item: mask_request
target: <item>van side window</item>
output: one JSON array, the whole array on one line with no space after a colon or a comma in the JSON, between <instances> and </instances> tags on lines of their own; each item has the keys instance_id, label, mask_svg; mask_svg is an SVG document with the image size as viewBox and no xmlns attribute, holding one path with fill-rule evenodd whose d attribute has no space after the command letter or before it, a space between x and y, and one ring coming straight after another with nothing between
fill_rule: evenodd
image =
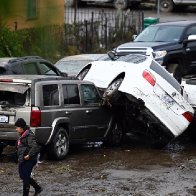
<instances>
[{"instance_id":1,"label":"van side window","mask_svg":"<svg viewBox=\"0 0 196 196\"><path fill-rule=\"evenodd\" d=\"M44 106L50 106L59 105L59 96L58 85L56 84L52 84L50 85L43 85L43 94Z\"/></svg>"},{"instance_id":2,"label":"van side window","mask_svg":"<svg viewBox=\"0 0 196 196\"><path fill-rule=\"evenodd\" d=\"M92 85L86 84L82 84L81 87L83 97L84 101L85 106L86 105L91 104L96 104L100 102L100 98L101 99L99 94L96 88Z\"/></svg>"},{"instance_id":3,"label":"van side window","mask_svg":"<svg viewBox=\"0 0 196 196\"><path fill-rule=\"evenodd\" d=\"M80 104L80 99L79 94L78 85L74 84L64 84L63 86L62 84L63 90L64 104Z\"/></svg>"}]
</instances>

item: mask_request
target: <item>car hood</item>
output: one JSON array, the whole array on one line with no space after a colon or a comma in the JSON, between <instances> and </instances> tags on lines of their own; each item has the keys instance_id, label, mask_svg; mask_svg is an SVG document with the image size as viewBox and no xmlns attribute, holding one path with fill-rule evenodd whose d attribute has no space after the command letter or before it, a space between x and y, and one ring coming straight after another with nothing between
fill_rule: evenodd
<instances>
[{"instance_id":1,"label":"car hood","mask_svg":"<svg viewBox=\"0 0 196 196\"><path fill-rule=\"evenodd\" d=\"M135 48L139 47L138 48L150 47L154 49L158 48L157 47L161 48L162 47L173 45L175 42L170 43L172 42L127 42L129 43L125 43L117 47L117 51L123 49L121 48L126 49Z\"/></svg>"}]
</instances>

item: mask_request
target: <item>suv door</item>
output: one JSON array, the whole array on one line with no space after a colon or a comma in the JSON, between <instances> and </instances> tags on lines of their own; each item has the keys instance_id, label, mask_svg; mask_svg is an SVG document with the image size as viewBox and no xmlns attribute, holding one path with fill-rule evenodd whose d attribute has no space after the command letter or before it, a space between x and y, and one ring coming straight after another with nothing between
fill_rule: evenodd
<instances>
[{"instance_id":1,"label":"suv door","mask_svg":"<svg viewBox=\"0 0 196 196\"><path fill-rule=\"evenodd\" d=\"M65 109L65 116L69 118L70 128L71 126L70 133L70 140L80 140L93 139L103 137L108 125L107 123L109 120L109 115L105 113L105 109L100 106L99 107L100 97L96 88L92 85L86 84L82 84L80 89L77 84L64 84L62 85L63 89L63 93Z\"/></svg>"},{"instance_id":2,"label":"suv door","mask_svg":"<svg viewBox=\"0 0 196 196\"><path fill-rule=\"evenodd\" d=\"M85 110L85 120L88 136L88 138L95 138L95 137L99 138L103 138L107 130L111 116L111 110L108 109L107 106L102 106L100 105L101 101L101 98L99 93L95 86L92 84L81 84L80 88L81 90L81 95L83 99L83 101L82 103Z\"/></svg>"},{"instance_id":3,"label":"suv door","mask_svg":"<svg viewBox=\"0 0 196 196\"><path fill-rule=\"evenodd\" d=\"M69 137L70 135L70 140L80 140L85 138L86 136L85 117L85 110L81 105L81 103L79 91L78 84L62 84L63 98L64 110L63 108L64 114L64 115L68 120L70 128Z\"/></svg>"}]
</instances>

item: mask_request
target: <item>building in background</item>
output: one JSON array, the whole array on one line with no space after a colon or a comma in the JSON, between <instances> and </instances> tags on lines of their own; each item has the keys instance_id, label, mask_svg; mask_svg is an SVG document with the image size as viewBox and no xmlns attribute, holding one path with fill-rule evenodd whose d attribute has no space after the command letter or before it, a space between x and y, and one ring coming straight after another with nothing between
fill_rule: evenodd
<instances>
[{"instance_id":1,"label":"building in background","mask_svg":"<svg viewBox=\"0 0 196 196\"><path fill-rule=\"evenodd\" d=\"M36 26L44 26L54 24L58 24L60 25L64 23L64 0L44 0L40 1L36 0L11 0L13 1L7 0L1 0L0 5L0 24L1 24L5 25L14 30L19 29L28 28Z\"/></svg>"}]
</instances>

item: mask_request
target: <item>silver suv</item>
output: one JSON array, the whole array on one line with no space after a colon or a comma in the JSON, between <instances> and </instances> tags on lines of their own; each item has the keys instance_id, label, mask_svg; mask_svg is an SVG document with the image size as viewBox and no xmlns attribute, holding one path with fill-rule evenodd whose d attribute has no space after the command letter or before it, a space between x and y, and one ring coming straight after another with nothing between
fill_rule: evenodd
<instances>
[{"instance_id":1,"label":"silver suv","mask_svg":"<svg viewBox=\"0 0 196 196\"><path fill-rule=\"evenodd\" d=\"M122 133L121 124L115 120L115 118L110 107L101 105L102 99L97 89L93 83L77 80L68 80L62 77L54 76L23 75L11 75L9 76L0 76L0 155L3 151L3 148L7 145L15 145L18 136L14 126L15 121L19 118L24 118L30 126L31 130L34 132L38 142L46 147L46 152L49 158L57 160L64 159L68 152L70 143L79 143L89 141L107 141L110 145L119 144L122 137Z\"/></svg>"}]
</instances>

